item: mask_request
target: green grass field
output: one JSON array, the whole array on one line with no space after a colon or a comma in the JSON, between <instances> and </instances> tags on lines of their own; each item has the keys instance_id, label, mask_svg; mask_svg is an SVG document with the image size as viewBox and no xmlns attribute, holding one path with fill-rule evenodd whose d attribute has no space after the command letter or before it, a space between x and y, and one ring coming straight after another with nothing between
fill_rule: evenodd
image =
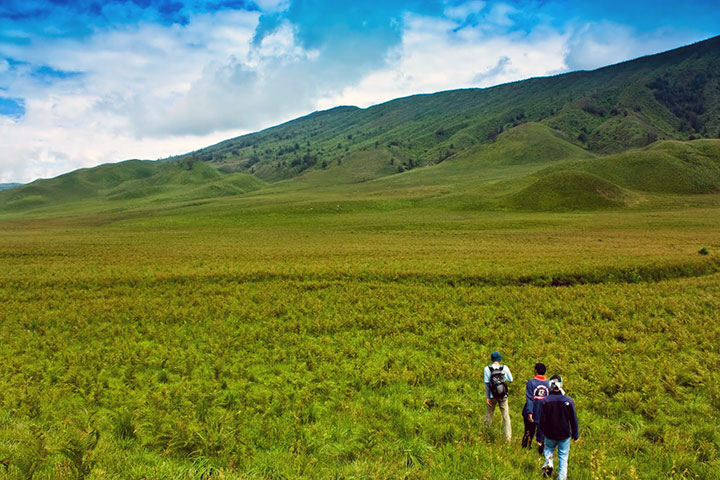
<instances>
[{"instance_id":1,"label":"green grass field","mask_svg":"<svg viewBox=\"0 0 720 480\"><path fill-rule=\"evenodd\" d=\"M258 195L243 202L224 200L139 215L98 214L39 220L4 220L0 232L0 330L2 339L0 389L0 457L7 465L0 474L8 478L208 479L213 478L439 478L520 479L540 477L538 453L521 450L523 386L537 360L564 376L568 393L577 401L582 440L571 449L570 475L573 479L626 478L717 478L720 441L715 414L720 406L720 389L714 375L720 367L720 228L715 200L702 207L565 213L479 212L365 202L332 208L317 201L293 207ZM482 369L496 348L515 374L510 403L515 439L505 446L499 423L485 429Z\"/></svg>"}]
</instances>

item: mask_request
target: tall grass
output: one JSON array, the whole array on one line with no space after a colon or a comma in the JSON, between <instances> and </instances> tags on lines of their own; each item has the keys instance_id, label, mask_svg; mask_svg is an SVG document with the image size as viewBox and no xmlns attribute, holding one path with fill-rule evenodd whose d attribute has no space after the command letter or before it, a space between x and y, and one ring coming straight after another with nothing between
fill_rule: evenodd
<instances>
[{"instance_id":1,"label":"tall grass","mask_svg":"<svg viewBox=\"0 0 720 480\"><path fill-rule=\"evenodd\" d=\"M523 479L539 475L538 453L519 449L523 384L539 359L566 379L567 389L578 405L582 442L572 446L570 471L573 478L714 478L720 442L713 418L720 405L720 390L713 376L720 366L720 305L716 223L706 209L651 213L574 215L516 214L470 216L379 213L286 217L284 227L270 218L227 222L223 214L174 217L182 226L170 226L168 218L87 227L64 221L38 229L34 224L7 224L0 234L0 336L4 341L0 356L0 455L7 478L64 479L435 478ZM516 440L506 446L499 425L483 427L484 399L481 370L497 348L517 378L509 401ZM708 256L697 254L700 245L708 245Z\"/></svg>"}]
</instances>

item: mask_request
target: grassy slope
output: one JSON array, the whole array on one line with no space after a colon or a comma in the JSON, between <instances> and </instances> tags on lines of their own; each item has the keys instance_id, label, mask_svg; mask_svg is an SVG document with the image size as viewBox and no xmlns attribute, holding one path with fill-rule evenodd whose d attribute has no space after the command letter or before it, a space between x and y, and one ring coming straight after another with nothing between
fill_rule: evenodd
<instances>
[{"instance_id":1,"label":"grassy slope","mask_svg":"<svg viewBox=\"0 0 720 480\"><path fill-rule=\"evenodd\" d=\"M73 172L51 179L38 181L4 192L1 197L3 204L0 210L21 211L26 215L51 215L58 211L73 214L87 212L128 210L139 206L157 203L169 203L230 195L238 195L262 188L264 182L250 175L240 173L228 175L221 174L213 167L201 162L192 163L192 167L186 162L159 162L132 160Z\"/></svg>"}]
</instances>

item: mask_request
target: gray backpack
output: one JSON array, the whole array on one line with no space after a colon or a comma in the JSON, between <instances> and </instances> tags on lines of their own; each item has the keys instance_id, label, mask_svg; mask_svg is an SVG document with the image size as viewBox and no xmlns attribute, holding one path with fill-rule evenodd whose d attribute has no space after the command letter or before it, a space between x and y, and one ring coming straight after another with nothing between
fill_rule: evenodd
<instances>
[{"instance_id":1,"label":"gray backpack","mask_svg":"<svg viewBox=\"0 0 720 480\"><path fill-rule=\"evenodd\" d=\"M504 365L495 366L493 365L489 365L490 373L490 390L494 398L501 399L508 397L508 388L504 372Z\"/></svg>"}]
</instances>

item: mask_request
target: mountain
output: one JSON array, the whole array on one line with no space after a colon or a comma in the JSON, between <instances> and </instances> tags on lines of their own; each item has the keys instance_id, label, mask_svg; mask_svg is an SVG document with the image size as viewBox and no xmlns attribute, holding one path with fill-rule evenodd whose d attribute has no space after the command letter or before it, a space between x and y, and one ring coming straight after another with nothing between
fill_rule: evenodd
<instances>
[{"instance_id":1,"label":"mountain","mask_svg":"<svg viewBox=\"0 0 720 480\"><path fill-rule=\"evenodd\" d=\"M536 78L485 89L466 89L403 98L365 109L342 107L313 114L261 132L232 139L193 153L196 158L217 165L226 171L249 171L268 181L293 177L309 169L331 163L361 149L390 152L409 168L438 163L467 148L493 140L501 132L522 123L539 122L565 134L570 142L594 153L616 153L664 139L690 140L696 138L717 138L720 134L720 36L709 40L661 54L645 57L589 72L584 71L543 78Z\"/></svg>"},{"instance_id":2,"label":"mountain","mask_svg":"<svg viewBox=\"0 0 720 480\"><path fill-rule=\"evenodd\" d=\"M23 184L17 183L0 183L0 191L15 188L20 186Z\"/></svg>"},{"instance_id":3,"label":"mountain","mask_svg":"<svg viewBox=\"0 0 720 480\"><path fill-rule=\"evenodd\" d=\"M405 197L421 202L434 202L456 208L571 209L626 208L666 195L714 194L720 187L720 36L682 48L594 70L526 80L484 89L464 89L401 98L365 109L343 106L309 115L263 131L235 138L160 163L136 160L81 170L0 193L0 211L9 212L63 208L71 203L90 210L132 209L148 203L179 202L230 196L247 198L260 193L287 199L292 192L326 192L332 196L351 195L355 198Z\"/></svg>"}]
</instances>

